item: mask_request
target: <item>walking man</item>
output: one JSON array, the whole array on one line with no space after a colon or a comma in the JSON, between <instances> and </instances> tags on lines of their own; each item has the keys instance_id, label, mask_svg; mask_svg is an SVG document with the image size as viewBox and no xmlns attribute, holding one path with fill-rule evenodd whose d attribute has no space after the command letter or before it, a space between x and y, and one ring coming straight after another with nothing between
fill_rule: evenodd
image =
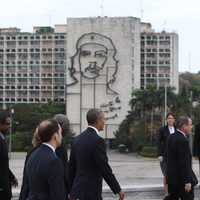
<instances>
[{"instance_id":1,"label":"walking man","mask_svg":"<svg viewBox=\"0 0 200 200\"><path fill-rule=\"evenodd\" d=\"M65 196L67 200L68 198L69 193L69 189L68 164L68 160L67 147L63 139L62 138L61 145L57 147L55 152L58 157L62 160L63 168L63 177L65 189ZM26 157L24 169L22 186L21 189L19 200L26 200L27 196L28 196L29 190L28 185L24 184L26 183L26 173L25 175L26 164L30 156L38 147L41 143L38 133L38 127L35 132L32 141L34 148L29 151ZM66 135L69 131L69 120L67 116L62 114L56 114L53 119L59 124L62 130L61 135L62 133L62 137L66 136Z\"/></svg>"},{"instance_id":2,"label":"walking man","mask_svg":"<svg viewBox=\"0 0 200 200\"><path fill-rule=\"evenodd\" d=\"M11 124L11 120L9 116L5 114L1 113L0 116L0 200L9 200L12 198L12 194L11 187L16 187L18 186L18 182L17 180L9 168L9 161L7 147L5 140L5 136L9 133L10 126Z\"/></svg>"},{"instance_id":3,"label":"walking man","mask_svg":"<svg viewBox=\"0 0 200 200\"><path fill-rule=\"evenodd\" d=\"M61 128L55 120L46 120L42 121L38 127L38 134L42 144L32 153L27 162L26 171L27 181L29 189L29 192L27 200L39 199L46 200L65 200L65 193L63 177L63 167L61 159L57 157L55 153L55 149L61 144L62 137L61 132Z\"/></svg>"},{"instance_id":4,"label":"walking man","mask_svg":"<svg viewBox=\"0 0 200 200\"><path fill-rule=\"evenodd\" d=\"M167 165L166 174L168 186L168 190L169 194L165 199L166 200L179 200L179 198L182 200L194 200L194 187L198 182L196 177L192 169L192 157L189 143L187 139L187 138L191 133L192 125L192 121L189 117L185 116L182 116L178 118L177 123L177 131L173 134L171 134L168 138L167 146L166 150L167 154Z\"/></svg>"},{"instance_id":5,"label":"walking man","mask_svg":"<svg viewBox=\"0 0 200 200\"><path fill-rule=\"evenodd\" d=\"M114 175L110 166L109 165L104 142L103 138L99 135L99 131L101 131L104 129L105 119L103 112L99 109L91 109L87 112L87 116L88 128L78 136L76 138L72 146L72 148L69 162L69 166L70 184L71 188L70 195L71 200L77 200L75 199L84 200L102 200L102 178L106 181L114 193L119 195L119 200L124 200L124 193L121 189L119 184Z\"/></svg>"}]
</instances>

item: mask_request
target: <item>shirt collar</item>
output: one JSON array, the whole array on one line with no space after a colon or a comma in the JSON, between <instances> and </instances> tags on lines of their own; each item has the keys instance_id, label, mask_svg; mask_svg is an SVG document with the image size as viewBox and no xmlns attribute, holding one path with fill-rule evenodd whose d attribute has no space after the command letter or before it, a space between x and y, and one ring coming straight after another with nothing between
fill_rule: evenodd
<instances>
[{"instance_id":1,"label":"shirt collar","mask_svg":"<svg viewBox=\"0 0 200 200\"><path fill-rule=\"evenodd\" d=\"M185 138L186 136L186 134L180 130L178 128L177 131L178 131L184 135Z\"/></svg>"},{"instance_id":2,"label":"shirt collar","mask_svg":"<svg viewBox=\"0 0 200 200\"><path fill-rule=\"evenodd\" d=\"M97 134L99 135L99 134L98 130L94 127L92 126L88 126L88 128L90 128L94 129Z\"/></svg>"},{"instance_id":3,"label":"shirt collar","mask_svg":"<svg viewBox=\"0 0 200 200\"><path fill-rule=\"evenodd\" d=\"M5 137L0 131L0 136L4 141Z\"/></svg>"},{"instance_id":4,"label":"shirt collar","mask_svg":"<svg viewBox=\"0 0 200 200\"><path fill-rule=\"evenodd\" d=\"M173 126L168 126L168 128L171 135L173 132L174 134L175 130Z\"/></svg>"},{"instance_id":5,"label":"shirt collar","mask_svg":"<svg viewBox=\"0 0 200 200\"><path fill-rule=\"evenodd\" d=\"M50 144L46 143L41 143L51 148L55 154L55 151L54 146L53 148Z\"/></svg>"}]
</instances>

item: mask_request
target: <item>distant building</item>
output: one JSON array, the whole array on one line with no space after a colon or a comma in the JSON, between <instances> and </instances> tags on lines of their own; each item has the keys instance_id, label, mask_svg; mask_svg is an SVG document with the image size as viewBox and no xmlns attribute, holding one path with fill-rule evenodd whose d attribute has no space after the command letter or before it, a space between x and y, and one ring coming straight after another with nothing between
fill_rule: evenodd
<instances>
[{"instance_id":1,"label":"distant building","mask_svg":"<svg viewBox=\"0 0 200 200\"><path fill-rule=\"evenodd\" d=\"M142 23L141 26L141 89L146 89L146 86L150 83L155 83L158 88L162 86L170 86L175 87L177 93L179 89L178 72L178 35L175 33L170 33L163 31L160 33L156 32L151 28L151 24L147 23Z\"/></svg>"},{"instance_id":2,"label":"distant building","mask_svg":"<svg viewBox=\"0 0 200 200\"><path fill-rule=\"evenodd\" d=\"M178 92L178 35L175 33L159 32L155 32L152 28L150 23L141 23L140 18L128 17L94 17L90 18L68 18L67 25L57 25L53 28L48 26L34 27L33 33L23 33L17 28L0 29L0 105L4 107L8 105L20 103L35 103L53 101L66 103L66 110L74 130L78 134L87 126L85 118L86 111L91 108L100 108L104 111L106 118L106 124L104 134L105 139L111 139L114 137L113 133L117 130L120 123L125 117L130 109L129 104L131 97L132 91L136 89L145 89L149 83L155 83L158 88L162 86L174 86Z\"/></svg>"},{"instance_id":3,"label":"distant building","mask_svg":"<svg viewBox=\"0 0 200 200\"><path fill-rule=\"evenodd\" d=\"M52 32L52 27L38 27L34 29L35 33L23 33L14 30L21 30L16 28L10 28L0 32L0 104L4 107L10 104L25 103L33 103L53 101L61 102L65 102L65 95L66 59L66 32L56 33Z\"/></svg>"},{"instance_id":4,"label":"distant building","mask_svg":"<svg viewBox=\"0 0 200 200\"><path fill-rule=\"evenodd\" d=\"M20 32L20 29L15 27L11 27L9 28L0 28L0 33L16 33Z\"/></svg>"}]
</instances>

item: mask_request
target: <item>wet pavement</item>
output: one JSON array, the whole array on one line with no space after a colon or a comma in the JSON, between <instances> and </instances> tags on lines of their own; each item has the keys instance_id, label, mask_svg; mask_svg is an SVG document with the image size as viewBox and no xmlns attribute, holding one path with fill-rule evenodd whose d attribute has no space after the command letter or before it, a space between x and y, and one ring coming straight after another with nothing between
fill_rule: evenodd
<instances>
[{"instance_id":1,"label":"wet pavement","mask_svg":"<svg viewBox=\"0 0 200 200\"><path fill-rule=\"evenodd\" d=\"M139 200L143 199L148 200L152 200L163 199L164 195L163 191L162 182L163 182L162 175L159 164L158 159L150 158L146 158L140 157L133 153L127 154L122 154L117 151L113 150L109 150L108 152L109 163L111 166L115 175L126 195L126 200ZM24 164L25 157L26 153L12 153L10 163L10 167L13 172L18 179L19 183L19 186L13 190L13 196L14 196L12 200L18 200L18 195L20 191L22 180L22 176ZM114 195L111 191L106 183L104 181L103 188L103 194L104 200L111 200L118 199L118 195ZM193 168L195 173L199 178L199 165L197 161L193 160ZM198 200L200 196L199 192L199 188L195 188L195 192Z\"/></svg>"}]
</instances>

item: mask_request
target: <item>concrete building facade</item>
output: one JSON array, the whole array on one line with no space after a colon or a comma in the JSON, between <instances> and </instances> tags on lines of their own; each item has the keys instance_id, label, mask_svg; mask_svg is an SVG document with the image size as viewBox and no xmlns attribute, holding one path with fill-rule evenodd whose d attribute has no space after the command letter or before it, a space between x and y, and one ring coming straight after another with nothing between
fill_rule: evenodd
<instances>
[{"instance_id":1,"label":"concrete building facade","mask_svg":"<svg viewBox=\"0 0 200 200\"><path fill-rule=\"evenodd\" d=\"M160 33L155 32L151 27L151 24L146 23L142 23L141 26L141 89L145 89L149 83L153 83L157 85L157 88L164 86L170 86L175 88L177 93L179 89L178 74L178 35L175 33L168 33L164 31Z\"/></svg>"},{"instance_id":2,"label":"concrete building facade","mask_svg":"<svg viewBox=\"0 0 200 200\"><path fill-rule=\"evenodd\" d=\"M127 18L100 18L68 19L67 24L68 31L67 34L67 68L68 68L66 81L67 85L66 90L66 98L67 114L69 117L75 131L79 133L87 127L86 116L86 112L91 108L100 108L105 112L106 122L104 133L103 132L104 137L110 139L114 137L113 133L117 130L119 125L128 113L126 112L130 109L129 104L131 97L132 90L140 88L140 59L140 20L137 18L129 17Z\"/></svg>"},{"instance_id":3,"label":"concrete building facade","mask_svg":"<svg viewBox=\"0 0 200 200\"><path fill-rule=\"evenodd\" d=\"M0 104L4 107L10 104L25 103L35 103L52 101L65 102L65 96L66 58L66 32L62 33L54 33L51 27L34 27L34 33L22 33L17 29L4 29L0 33ZM46 28L50 29L47 32Z\"/></svg>"}]
</instances>

